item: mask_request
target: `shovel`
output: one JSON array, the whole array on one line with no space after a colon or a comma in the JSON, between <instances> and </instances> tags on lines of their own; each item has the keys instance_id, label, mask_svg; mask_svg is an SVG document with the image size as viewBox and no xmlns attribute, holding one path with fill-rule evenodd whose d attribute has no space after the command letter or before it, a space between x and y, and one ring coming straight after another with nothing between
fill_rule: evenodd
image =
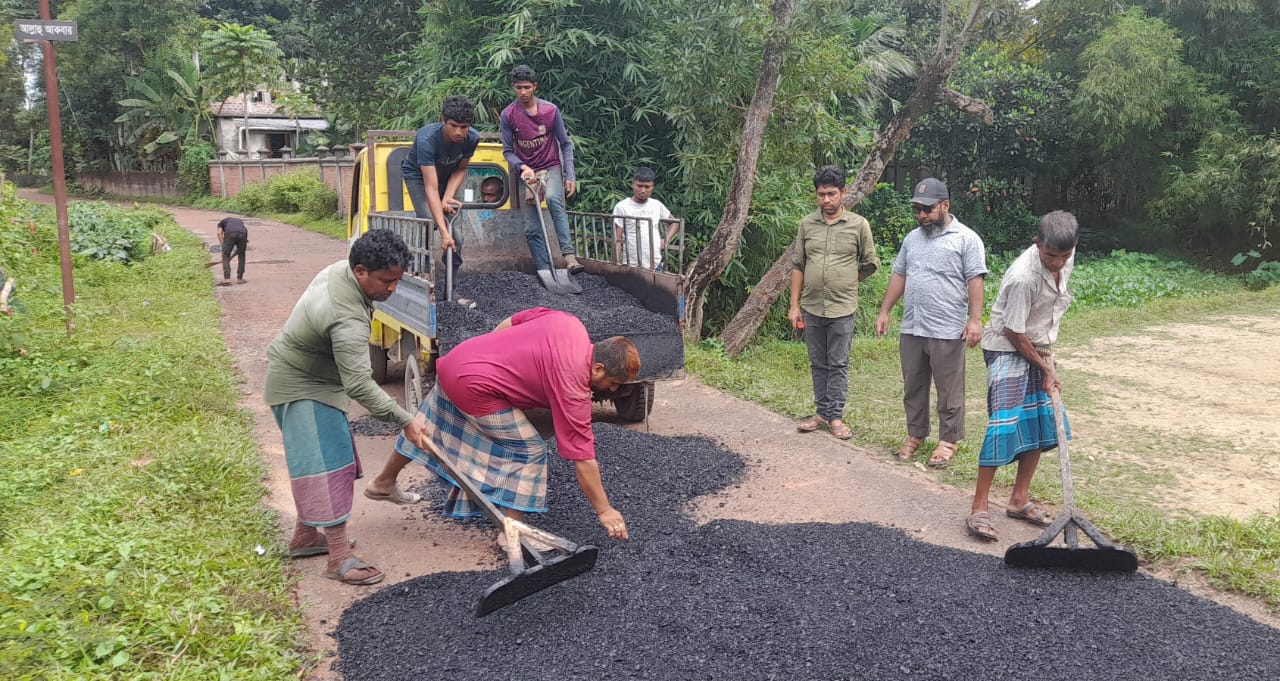
<instances>
[{"instance_id":1,"label":"shovel","mask_svg":"<svg viewBox=\"0 0 1280 681\"><path fill-rule=\"evenodd\" d=\"M470 478L459 473L453 464L435 448L434 443L429 440L417 444L432 457L483 511L488 518L502 529L511 575L486 589L475 606L475 616L479 618L558 583L590 571L595 564L599 548L589 545L578 545L566 539L507 517L486 497L482 494ZM550 556L530 541L562 551L560 555Z\"/></svg>"},{"instance_id":2,"label":"shovel","mask_svg":"<svg viewBox=\"0 0 1280 681\"><path fill-rule=\"evenodd\" d=\"M561 268L557 269L538 269L537 273L545 288L552 293L561 294L581 294L583 289L572 277L568 269ZM546 249L549 265L555 261L551 250L549 234L541 206L545 192L545 172L537 173L534 180L527 183L528 188L533 192L535 207L544 238L544 245Z\"/></svg>"},{"instance_id":3,"label":"shovel","mask_svg":"<svg viewBox=\"0 0 1280 681\"><path fill-rule=\"evenodd\" d=\"M1138 566L1137 556L1130 550L1116 545L1074 507L1074 493L1066 434L1063 422L1063 404L1056 388L1052 394L1055 423L1057 431L1064 506L1055 521L1035 540L1016 544L1007 549L1004 560L1007 565L1015 567L1037 567L1129 572L1135 571ZM1077 530L1081 530L1094 542L1094 547L1079 546ZM1060 532L1064 537L1064 545L1050 546Z\"/></svg>"}]
</instances>

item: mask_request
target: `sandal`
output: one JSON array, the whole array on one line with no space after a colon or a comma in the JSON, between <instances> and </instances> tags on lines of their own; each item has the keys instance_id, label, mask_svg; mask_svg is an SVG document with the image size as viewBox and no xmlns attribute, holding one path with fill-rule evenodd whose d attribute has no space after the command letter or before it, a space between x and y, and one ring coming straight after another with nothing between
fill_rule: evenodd
<instances>
[{"instance_id":1,"label":"sandal","mask_svg":"<svg viewBox=\"0 0 1280 681\"><path fill-rule=\"evenodd\" d=\"M971 513L966 520L966 527L969 534L979 539L989 542L999 540L992 522L988 511Z\"/></svg>"},{"instance_id":2,"label":"sandal","mask_svg":"<svg viewBox=\"0 0 1280 681\"><path fill-rule=\"evenodd\" d=\"M318 542L312 545L295 548L289 550L289 557L293 559L323 555L327 555L329 552L326 535L321 534ZM356 546L356 539L349 539L348 543L350 547Z\"/></svg>"},{"instance_id":3,"label":"sandal","mask_svg":"<svg viewBox=\"0 0 1280 681\"><path fill-rule=\"evenodd\" d=\"M812 432L828 425L827 421L821 417L816 415L808 419L797 424L796 428L800 432Z\"/></svg>"},{"instance_id":4,"label":"sandal","mask_svg":"<svg viewBox=\"0 0 1280 681\"><path fill-rule=\"evenodd\" d=\"M852 432L850 428L842 422L838 423L833 423L829 424L829 432L835 437L842 440L849 440L852 436Z\"/></svg>"},{"instance_id":5,"label":"sandal","mask_svg":"<svg viewBox=\"0 0 1280 681\"><path fill-rule=\"evenodd\" d=\"M914 455L916 451L924 442L924 438L909 436L903 443L895 455L899 460L905 462L910 460Z\"/></svg>"},{"instance_id":6,"label":"sandal","mask_svg":"<svg viewBox=\"0 0 1280 681\"><path fill-rule=\"evenodd\" d=\"M950 460L957 450L957 444L940 440L928 462L929 468L942 468L947 466Z\"/></svg>"},{"instance_id":7,"label":"sandal","mask_svg":"<svg viewBox=\"0 0 1280 681\"><path fill-rule=\"evenodd\" d=\"M1006 516L1012 518L1021 520L1040 527L1047 527L1052 524L1052 519L1040 509L1034 502L1029 502L1017 510L1010 508L1006 508Z\"/></svg>"},{"instance_id":8,"label":"sandal","mask_svg":"<svg viewBox=\"0 0 1280 681\"><path fill-rule=\"evenodd\" d=\"M366 487L363 493L366 498L378 501L384 501L399 505L410 505L419 503L421 500L421 495L410 492L403 492L397 488L391 493L378 493L373 491Z\"/></svg>"},{"instance_id":9,"label":"sandal","mask_svg":"<svg viewBox=\"0 0 1280 681\"><path fill-rule=\"evenodd\" d=\"M385 578L385 574L353 555L344 560L336 571L323 573L325 577L336 580L349 585L369 585L378 583ZM350 572L363 569L374 570L374 574L363 578L349 577Z\"/></svg>"}]
</instances>

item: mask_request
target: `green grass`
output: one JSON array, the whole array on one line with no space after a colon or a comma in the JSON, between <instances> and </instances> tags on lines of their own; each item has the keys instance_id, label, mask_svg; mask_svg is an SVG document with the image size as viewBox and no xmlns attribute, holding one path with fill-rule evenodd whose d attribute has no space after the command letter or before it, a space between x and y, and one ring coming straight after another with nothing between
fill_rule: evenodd
<instances>
[{"instance_id":1,"label":"green grass","mask_svg":"<svg viewBox=\"0 0 1280 681\"><path fill-rule=\"evenodd\" d=\"M0 538L0 679L276 679L294 675L303 664L304 629L290 590L274 517L262 508L264 467L252 435L252 417L235 406L240 394L218 326L219 313L200 241L181 229L167 230L172 250L130 266L76 258L76 328L69 339L62 321L54 227L45 209L35 238L5 232L6 241L25 239L22 249L0 250L0 266L18 274L20 313L0 326L0 423ZM30 208L10 203L0 206L1 218ZM38 258L22 256L36 246Z\"/></svg>"},{"instance_id":2,"label":"green grass","mask_svg":"<svg viewBox=\"0 0 1280 681\"><path fill-rule=\"evenodd\" d=\"M1077 485L1078 504L1113 537L1135 548L1144 559L1204 573L1213 585L1258 598L1280 611L1280 515L1260 516L1244 522L1217 516L1172 516L1159 508L1160 490L1177 483L1172 476L1115 458L1073 456L1073 473L1088 485ZM1260 292L1246 292L1240 279L1202 272L1182 263L1145 255L1118 252L1109 257L1087 258L1078 263L1072 286L1078 297L1061 325L1060 347L1069 347L1102 336L1130 334L1155 324L1203 321L1209 315L1280 313L1280 286ZM808 361L803 342L759 339L735 359L728 359L713 341L687 347L686 368L704 382L794 419L813 413ZM846 421L855 433L854 441L888 459L905 436L901 378L895 331L883 339L859 334L852 343ZM950 467L933 473L940 481L972 490L985 424L985 367L978 351L967 354L967 435ZM1099 377L1066 368L1063 372L1064 385L1069 386L1071 409L1083 414L1097 408L1100 397L1088 387ZM1042 471L1033 481L1032 496L1056 502L1062 501L1057 469ZM1148 448L1153 456L1161 453L1157 435L1136 433L1126 447ZM1012 487L1014 466L997 472L995 499ZM1002 270L1012 258L993 258L988 304L992 298Z\"/></svg>"}]
</instances>

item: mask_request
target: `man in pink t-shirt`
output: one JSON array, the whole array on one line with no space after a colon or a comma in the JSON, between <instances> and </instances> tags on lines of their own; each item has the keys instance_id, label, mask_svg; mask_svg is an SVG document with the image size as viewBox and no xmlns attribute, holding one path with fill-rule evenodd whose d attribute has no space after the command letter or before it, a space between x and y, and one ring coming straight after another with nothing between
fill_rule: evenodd
<instances>
[{"instance_id":1,"label":"man in pink t-shirt","mask_svg":"<svg viewBox=\"0 0 1280 681\"><path fill-rule=\"evenodd\" d=\"M608 503L596 461L591 420L593 390L610 391L634 379L640 368L639 354L631 341L618 335L593 345L582 322L568 313L541 308L522 311L502 322L493 332L466 340L436 362L437 383L421 406L436 449L450 457L460 473L468 475L486 497L513 519L522 520L525 512L545 512L546 446L522 410L543 408L550 409L560 457L574 462L580 487L611 537L627 539L624 517ZM375 489L394 489L396 476L410 458L420 461L449 482L447 474L427 453L402 436L382 472L368 486ZM445 514L457 517L480 515L456 484L445 504Z\"/></svg>"}]
</instances>

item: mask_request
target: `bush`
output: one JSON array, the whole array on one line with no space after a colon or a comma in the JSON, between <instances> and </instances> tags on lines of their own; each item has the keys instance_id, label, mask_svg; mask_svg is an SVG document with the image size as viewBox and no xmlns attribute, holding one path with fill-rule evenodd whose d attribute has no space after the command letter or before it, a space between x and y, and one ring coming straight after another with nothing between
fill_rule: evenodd
<instances>
[{"instance_id":1,"label":"bush","mask_svg":"<svg viewBox=\"0 0 1280 681\"><path fill-rule=\"evenodd\" d=\"M966 192L957 187L952 190L952 213L981 236L988 251L996 253L1012 250L1021 251L1037 236L1038 221L1031 209L1031 202L1029 194L1021 182L988 178L976 180Z\"/></svg>"},{"instance_id":2,"label":"bush","mask_svg":"<svg viewBox=\"0 0 1280 681\"><path fill-rule=\"evenodd\" d=\"M237 211L248 214L273 213L304 213L308 218L318 219L333 216L338 212L338 194L309 172L300 171L274 177L265 183L255 183L244 186L234 200Z\"/></svg>"},{"instance_id":3,"label":"bush","mask_svg":"<svg viewBox=\"0 0 1280 681\"><path fill-rule=\"evenodd\" d=\"M1280 224L1280 176L1280 135L1252 136L1237 132L1216 132L1207 135L1195 153L1194 167L1189 170L1174 167L1162 197L1151 203L1153 217L1173 224L1188 246L1221 255L1256 247L1267 258L1271 235Z\"/></svg>"},{"instance_id":4,"label":"bush","mask_svg":"<svg viewBox=\"0 0 1280 681\"><path fill-rule=\"evenodd\" d=\"M890 185L881 183L855 207L855 212L865 217L871 225L874 240L878 247L897 250L906 234L916 227L917 223L910 207L910 193L906 191L897 191Z\"/></svg>"},{"instance_id":5,"label":"bush","mask_svg":"<svg viewBox=\"0 0 1280 681\"><path fill-rule=\"evenodd\" d=\"M1247 274L1245 279L1246 287L1251 290L1261 290L1280 283L1280 262L1272 261L1261 262L1252 272Z\"/></svg>"},{"instance_id":6,"label":"bush","mask_svg":"<svg viewBox=\"0 0 1280 681\"><path fill-rule=\"evenodd\" d=\"M151 233L169 220L169 214L161 209L150 207L128 210L116 207L103 202L88 202L78 201L69 203L68 212L72 252L98 259L127 263L143 259L149 251Z\"/></svg>"},{"instance_id":7,"label":"bush","mask_svg":"<svg viewBox=\"0 0 1280 681\"><path fill-rule=\"evenodd\" d=\"M210 183L208 161L216 158L216 151L211 143L204 141L184 147L178 165L178 176L180 187L190 196L208 196L210 192Z\"/></svg>"},{"instance_id":8,"label":"bush","mask_svg":"<svg viewBox=\"0 0 1280 681\"><path fill-rule=\"evenodd\" d=\"M252 183L244 186L234 198L235 211L246 214L258 214L270 212L271 198L268 183Z\"/></svg>"}]
</instances>

